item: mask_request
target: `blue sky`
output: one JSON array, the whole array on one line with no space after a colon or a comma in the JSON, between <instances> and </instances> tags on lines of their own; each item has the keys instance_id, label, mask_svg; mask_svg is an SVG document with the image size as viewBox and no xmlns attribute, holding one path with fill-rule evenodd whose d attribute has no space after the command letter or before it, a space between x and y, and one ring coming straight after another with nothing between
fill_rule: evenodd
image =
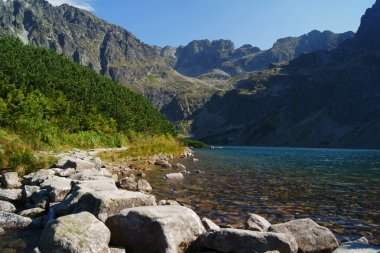
<instances>
[{"instance_id":1,"label":"blue sky","mask_svg":"<svg viewBox=\"0 0 380 253\"><path fill-rule=\"evenodd\" d=\"M67 2L73 5L78 5L93 11L95 15L115 24L122 26L134 34L145 43L162 46L169 45L173 46L184 45L195 39L231 39L238 46L249 44L265 49L270 48L278 38L302 35L314 29L321 30L330 30L334 32L356 31L360 23L360 19L366 9L374 4L376 0L86 0L49 0L56 3Z\"/></svg>"}]
</instances>

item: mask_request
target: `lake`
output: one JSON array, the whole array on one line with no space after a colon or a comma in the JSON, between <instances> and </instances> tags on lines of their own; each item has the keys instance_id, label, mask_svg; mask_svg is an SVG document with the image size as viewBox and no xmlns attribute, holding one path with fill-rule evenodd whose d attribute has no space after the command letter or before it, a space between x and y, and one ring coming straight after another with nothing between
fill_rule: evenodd
<instances>
[{"instance_id":1,"label":"lake","mask_svg":"<svg viewBox=\"0 0 380 253\"><path fill-rule=\"evenodd\" d=\"M380 150L307 149L296 148L223 147L223 149L216 149L194 150L199 161L194 163L191 159L177 160L185 165L191 174L186 175L184 180L176 182L162 179L166 173L174 172L174 169L161 169L153 170L147 173L147 178L154 188L154 193L158 199L173 199L183 204L191 206L201 217L207 217L221 224L229 224L239 228L243 227L247 213L256 213L266 218L272 223L278 223L300 218L308 217L331 229L341 241L359 238L364 235L374 243L380 243ZM197 174L195 170L200 170L205 173Z\"/></svg>"}]
</instances>

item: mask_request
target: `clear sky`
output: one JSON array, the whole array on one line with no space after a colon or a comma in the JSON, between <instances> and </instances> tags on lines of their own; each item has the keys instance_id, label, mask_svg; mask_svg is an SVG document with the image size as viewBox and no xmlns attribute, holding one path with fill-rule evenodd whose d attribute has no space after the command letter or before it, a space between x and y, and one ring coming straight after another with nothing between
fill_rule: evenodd
<instances>
[{"instance_id":1,"label":"clear sky","mask_svg":"<svg viewBox=\"0 0 380 253\"><path fill-rule=\"evenodd\" d=\"M265 49L270 48L275 41L279 38L290 36L298 36L309 32L314 29L321 30L330 30L334 32L356 31L360 23L360 19L366 9L374 4L376 0L86 0L50 0L61 2L68 1L72 3L81 4L93 9L94 14L112 23L122 26L134 34L145 43L162 46L169 45L173 46L184 45L195 39L229 39L235 42L236 46L240 46L244 44L250 44Z\"/></svg>"}]
</instances>

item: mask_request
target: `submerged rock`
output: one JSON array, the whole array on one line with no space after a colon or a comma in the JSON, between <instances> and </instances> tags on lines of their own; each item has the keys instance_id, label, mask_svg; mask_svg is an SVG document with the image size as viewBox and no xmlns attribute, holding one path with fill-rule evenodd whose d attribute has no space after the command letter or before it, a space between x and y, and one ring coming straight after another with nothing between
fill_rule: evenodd
<instances>
[{"instance_id":1,"label":"submerged rock","mask_svg":"<svg viewBox=\"0 0 380 253\"><path fill-rule=\"evenodd\" d=\"M169 173L171 174L166 174L166 178L168 179L175 180L179 180L184 179L184 177L182 173Z\"/></svg>"},{"instance_id":2,"label":"submerged rock","mask_svg":"<svg viewBox=\"0 0 380 253\"><path fill-rule=\"evenodd\" d=\"M339 244L336 238L332 232L327 228L319 225L310 219L298 219L300 220L295 220L285 223L273 225L270 227L268 231L287 234L292 236L296 239L298 246L300 252L307 253L318 253L331 252L337 248Z\"/></svg>"},{"instance_id":3,"label":"submerged rock","mask_svg":"<svg viewBox=\"0 0 380 253\"><path fill-rule=\"evenodd\" d=\"M256 214L249 214L247 220L245 224L245 228L248 230L263 232L266 232L269 228L271 225L266 219Z\"/></svg>"},{"instance_id":4,"label":"submerged rock","mask_svg":"<svg viewBox=\"0 0 380 253\"><path fill-rule=\"evenodd\" d=\"M199 247L203 249L215 250L221 252L230 253L228 252L241 253L263 252L272 251L278 251L282 253L296 253L298 249L296 241L292 236L280 233L256 232L247 230L231 229L222 229L218 230L211 230L207 233L201 236L198 241Z\"/></svg>"},{"instance_id":5,"label":"submerged rock","mask_svg":"<svg viewBox=\"0 0 380 253\"><path fill-rule=\"evenodd\" d=\"M39 245L39 250L43 253L57 252L78 253L86 252L99 253L109 253L110 251L108 246L110 239L110 232L106 226L91 214L87 212L81 212L83 213L73 214L59 218L48 224L43 231Z\"/></svg>"},{"instance_id":6,"label":"submerged rock","mask_svg":"<svg viewBox=\"0 0 380 253\"><path fill-rule=\"evenodd\" d=\"M3 173L2 178L1 176L0 180L2 187L8 188L10 188L8 189L17 188L21 187L20 178L19 180L18 173L16 172L5 172L7 173Z\"/></svg>"},{"instance_id":7,"label":"submerged rock","mask_svg":"<svg viewBox=\"0 0 380 253\"><path fill-rule=\"evenodd\" d=\"M368 244L368 240L366 243L365 241L361 242L359 241L355 241L357 242L350 242L344 243L339 247L332 252L335 253L380 253L380 248L379 246L371 245Z\"/></svg>"},{"instance_id":8,"label":"submerged rock","mask_svg":"<svg viewBox=\"0 0 380 253\"><path fill-rule=\"evenodd\" d=\"M121 247L126 248L127 252L161 253L181 253L185 251L190 244L196 240L199 235L205 233L205 229L202 224L200 219L195 212L185 207L177 206L159 206L155 207L137 207L124 210L119 214L109 218L105 223L111 231L111 241L112 245L116 245Z\"/></svg>"}]
</instances>

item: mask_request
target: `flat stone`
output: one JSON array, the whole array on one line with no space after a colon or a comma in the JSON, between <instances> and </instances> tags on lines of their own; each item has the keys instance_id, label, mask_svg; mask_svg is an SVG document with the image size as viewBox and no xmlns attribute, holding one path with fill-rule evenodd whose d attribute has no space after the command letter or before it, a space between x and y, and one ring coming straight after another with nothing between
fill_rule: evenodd
<instances>
[{"instance_id":1,"label":"flat stone","mask_svg":"<svg viewBox=\"0 0 380 253\"><path fill-rule=\"evenodd\" d=\"M331 252L337 248L339 244L336 238L332 232L327 228L319 225L310 219L298 219L285 223L273 225L270 227L268 231L278 233L282 233L293 236L296 239L300 252L307 253L318 253Z\"/></svg>"},{"instance_id":2,"label":"flat stone","mask_svg":"<svg viewBox=\"0 0 380 253\"><path fill-rule=\"evenodd\" d=\"M183 253L201 234L205 233L205 229L202 224L200 219L195 212L188 208L180 206L157 206L155 207L138 207L126 209L122 211L118 214L109 218L106 223L111 232L111 244L125 248L127 252L161 253Z\"/></svg>"},{"instance_id":3,"label":"flat stone","mask_svg":"<svg viewBox=\"0 0 380 253\"><path fill-rule=\"evenodd\" d=\"M62 169L59 173L58 175L62 177L69 177L75 174L76 174L76 170L73 168L70 168L66 169Z\"/></svg>"},{"instance_id":4,"label":"flat stone","mask_svg":"<svg viewBox=\"0 0 380 253\"><path fill-rule=\"evenodd\" d=\"M23 183L26 185L39 185L44 182L44 181L50 177L55 175L55 171L51 169L45 170L47 169L41 169L34 173L24 176Z\"/></svg>"},{"instance_id":5,"label":"flat stone","mask_svg":"<svg viewBox=\"0 0 380 253\"><path fill-rule=\"evenodd\" d=\"M175 180L180 180L184 179L184 177L182 173L169 173L171 174L166 174L166 178L168 179Z\"/></svg>"},{"instance_id":6,"label":"flat stone","mask_svg":"<svg viewBox=\"0 0 380 253\"><path fill-rule=\"evenodd\" d=\"M0 211L11 213L14 213L16 210L16 208L12 203L5 201L0 200Z\"/></svg>"},{"instance_id":7,"label":"flat stone","mask_svg":"<svg viewBox=\"0 0 380 253\"><path fill-rule=\"evenodd\" d=\"M268 230L271 225L266 219L256 214L249 214L247 220L245 224L245 229L248 230L263 232L269 231Z\"/></svg>"},{"instance_id":8,"label":"flat stone","mask_svg":"<svg viewBox=\"0 0 380 253\"><path fill-rule=\"evenodd\" d=\"M19 213L19 215L26 217L32 218L43 215L46 211L45 209L41 208L40 208L36 207L38 208L33 208L24 210Z\"/></svg>"},{"instance_id":9,"label":"flat stone","mask_svg":"<svg viewBox=\"0 0 380 253\"><path fill-rule=\"evenodd\" d=\"M33 195L34 194L38 193L41 189L39 186L33 186L25 185L24 187L23 185L22 192L22 197L25 198L31 198Z\"/></svg>"},{"instance_id":10,"label":"flat stone","mask_svg":"<svg viewBox=\"0 0 380 253\"><path fill-rule=\"evenodd\" d=\"M51 202L59 202L64 200L64 199L70 191L71 189L71 183L72 181L66 178L54 176L52 176L52 177L46 180L40 185L42 189L46 189L48 192Z\"/></svg>"},{"instance_id":11,"label":"flat stone","mask_svg":"<svg viewBox=\"0 0 380 253\"><path fill-rule=\"evenodd\" d=\"M156 159L155 161L155 165L164 166L170 165L168 161L160 159Z\"/></svg>"},{"instance_id":12,"label":"flat stone","mask_svg":"<svg viewBox=\"0 0 380 253\"><path fill-rule=\"evenodd\" d=\"M207 230L219 230L220 228L219 226L214 223L214 222L209 219L204 217L203 219L202 217L202 222L204 226L206 229Z\"/></svg>"},{"instance_id":13,"label":"flat stone","mask_svg":"<svg viewBox=\"0 0 380 253\"><path fill-rule=\"evenodd\" d=\"M59 216L86 211L91 213L103 222L110 216L117 214L124 209L139 206L151 206L156 205L155 197L139 192L135 192L117 189L113 180L113 185L106 180L112 180L113 179L104 178L104 180L79 182L74 186L72 191L61 204L58 205L57 212Z\"/></svg>"},{"instance_id":14,"label":"flat stone","mask_svg":"<svg viewBox=\"0 0 380 253\"><path fill-rule=\"evenodd\" d=\"M96 167L95 164L89 161L83 160L76 158L68 156L61 158L55 166L64 169L73 168L78 172L88 169L92 169Z\"/></svg>"},{"instance_id":15,"label":"flat stone","mask_svg":"<svg viewBox=\"0 0 380 253\"><path fill-rule=\"evenodd\" d=\"M271 251L278 251L282 253L297 253L298 249L296 241L292 236L281 233L258 232L254 231L234 229L222 229L218 230L210 230L199 238L198 242L201 249L215 250L219 252L230 253L228 252L241 253L264 252Z\"/></svg>"},{"instance_id":16,"label":"flat stone","mask_svg":"<svg viewBox=\"0 0 380 253\"><path fill-rule=\"evenodd\" d=\"M39 248L41 252L56 252L79 253L83 252L102 253L109 253L110 251L108 246L110 239L110 232L106 226L91 214L87 212L81 212L83 213L74 214L58 218L46 226L42 233L38 249Z\"/></svg>"},{"instance_id":17,"label":"flat stone","mask_svg":"<svg viewBox=\"0 0 380 253\"><path fill-rule=\"evenodd\" d=\"M15 201L19 200L22 196L22 190L20 189L0 189L0 200L9 201Z\"/></svg>"},{"instance_id":18,"label":"flat stone","mask_svg":"<svg viewBox=\"0 0 380 253\"><path fill-rule=\"evenodd\" d=\"M10 189L17 188L21 187L20 178L19 180L18 173L16 172L5 172L7 173L3 173L2 177L0 177L0 180L2 187L8 188Z\"/></svg>"},{"instance_id":19,"label":"flat stone","mask_svg":"<svg viewBox=\"0 0 380 253\"><path fill-rule=\"evenodd\" d=\"M23 229L28 227L32 225L32 219L18 215L13 213L9 213L0 211L0 227L6 230L10 230Z\"/></svg>"},{"instance_id":20,"label":"flat stone","mask_svg":"<svg viewBox=\"0 0 380 253\"><path fill-rule=\"evenodd\" d=\"M103 168L101 169L86 169L79 172L69 177L72 180L77 180L81 181L86 180L95 180L99 177L107 177L112 178L112 174L107 171L107 170Z\"/></svg>"}]
</instances>

